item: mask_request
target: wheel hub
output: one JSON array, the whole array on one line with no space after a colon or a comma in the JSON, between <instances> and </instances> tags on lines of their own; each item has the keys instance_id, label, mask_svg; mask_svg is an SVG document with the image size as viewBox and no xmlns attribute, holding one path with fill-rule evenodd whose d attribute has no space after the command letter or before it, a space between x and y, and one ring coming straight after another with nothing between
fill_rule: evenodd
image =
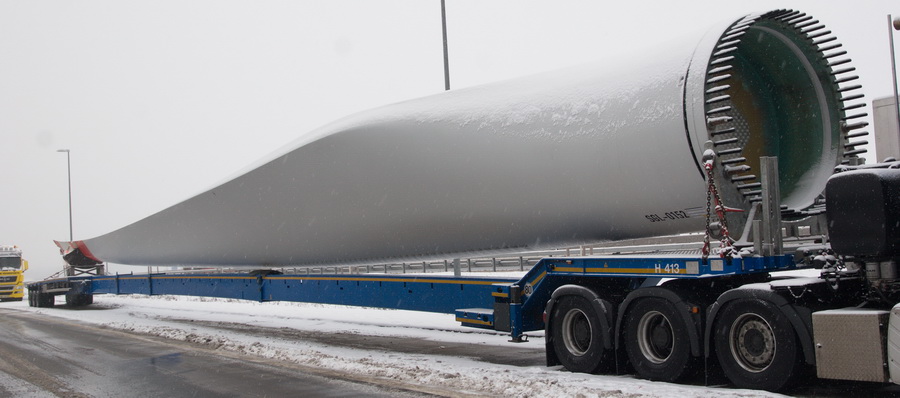
<instances>
[{"instance_id":1,"label":"wheel hub","mask_svg":"<svg viewBox=\"0 0 900 398\"><path fill-rule=\"evenodd\" d=\"M563 342L567 350L574 355L581 356L585 354L590 347L592 339L592 328L586 314L578 309L573 309L565 314L562 323L562 336Z\"/></svg>"},{"instance_id":2,"label":"wheel hub","mask_svg":"<svg viewBox=\"0 0 900 398\"><path fill-rule=\"evenodd\" d=\"M761 372L770 366L776 353L776 345L774 333L770 325L762 318L755 314L744 314L736 320L731 329L731 351L740 366L751 372Z\"/></svg>"},{"instance_id":3,"label":"wheel hub","mask_svg":"<svg viewBox=\"0 0 900 398\"><path fill-rule=\"evenodd\" d=\"M651 341L652 345L658 349L670 349L672 345L671 333L672 333L667 324L660 324L652 328L651 335Z\"/></svg>"},{"instance_id":4,"label":"wheel hub","mask_svg":"<svg viewBox=\"0 0 900 398\"><path fill-rule=\"evenodd\" d=\"M661 313L657 311L651 311L644 314L639 322L638 329L638 345L643 356L651 362L657 364L664 363L672 354L674 342L674 333L668 319Z\"/></svg>"}]
</instances>

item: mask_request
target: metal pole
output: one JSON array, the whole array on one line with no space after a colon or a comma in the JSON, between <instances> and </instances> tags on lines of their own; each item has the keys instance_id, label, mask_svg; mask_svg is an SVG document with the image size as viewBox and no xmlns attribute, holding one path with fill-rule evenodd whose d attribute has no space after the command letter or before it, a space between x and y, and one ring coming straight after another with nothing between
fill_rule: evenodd
<instances>
[{"instance_id":1,"label":"metal pole","mask_svg":"<svg viewBox=\"0 0 900 398\"><path fill-rule=\"evenodd\" d=\"M73 227L72 204L72 199L71 176L71 172L70 151L66 150L67 158L67 164L68 194L69 216L70 242L73 241Z\"/></svg>"},{"instance_id":2,"label":"metal pole","mask_svg":"<svg viewBox=\"0 0 900 398\"><path fill-rule=\"evenodd\" d=\"M898 134L900 134L900 96L898 96L897 79L897 72L894 51L893 30L894 26L893 25L892 16L888 13L888 28L890 48L890 54L892 69L894 101L895 99L894 109L897 117L898 125Z\"/></svg>"},{"instance_id":3,"label":"metal pole","mask_svg":"<svg viewBox=\"0 0 900 398\"><path fill-rule=\"evenodd\" d=\"M70 154L70 150L66 149L61 149L56 152L65 152L67 156L67 164L68 186L68 195L69 217L70 243L72 240L73 242L72 202L71 177L71 169Z\"/></svg>"},{"instance_id":4,"label":"metal pole","mask_svg":"<svg viewBox=\"0 0 900 398\"><path fill-rule=\"evenodd\" d=\"M448 55L447 25L446 23L445 0L441 0L442 33L443 35L443 48L444 68L444 72L445 90L450 90L449 64Z\"/></svg>"},{"instance_id":5,"label":"metal pole","mask_svg":"<svg viewBox=\"0 0 900 398\"><path fill-rule=\"evenodd\" d=\"M762 188L762 204L763 216L762 225L763 229L762 238L763 243L762 248L762 255L767 256L778 256L783 254L783 241L781 229L781 210L780 206L781 200L778 179L778 157L760 157L760 165Z\"/></svg>"}]
</instances>

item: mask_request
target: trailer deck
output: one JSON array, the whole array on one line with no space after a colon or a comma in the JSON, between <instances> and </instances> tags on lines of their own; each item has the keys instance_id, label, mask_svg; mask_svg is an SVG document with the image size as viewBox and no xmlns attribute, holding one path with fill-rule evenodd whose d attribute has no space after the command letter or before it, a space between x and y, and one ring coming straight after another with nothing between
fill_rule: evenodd
<instances>
[{"instance_id":1,"label":"trailer deck","mask_svg":"<svg viewBox=\"0 0 900 398\"><path fill-rule=\"evenodd\" d=\"M242 273L185 273L181 272L76 276L46 280L29 284L29 292L48 303L47 296L65 295L69 304L88 304L93 300L86 297L98 294L183 295L240 299L258 301L289 301L411 310L454 314L463 325L510 332L513 341L521 341L525 332L545 328L542 316L545 304L555 290L566 284L583 284L585 279L607 280L616 279L630 290L657 285L664 279L691 279L750 274L797 268L790 255L764 257L704 258L700 255L666 254L649 255L613 255L578 257L555 257L542 259L522 277L458 277L429 274L412 275L363 274L351 275L291 275L271 270L258 270Z\"/></svg>"}]
</instances>

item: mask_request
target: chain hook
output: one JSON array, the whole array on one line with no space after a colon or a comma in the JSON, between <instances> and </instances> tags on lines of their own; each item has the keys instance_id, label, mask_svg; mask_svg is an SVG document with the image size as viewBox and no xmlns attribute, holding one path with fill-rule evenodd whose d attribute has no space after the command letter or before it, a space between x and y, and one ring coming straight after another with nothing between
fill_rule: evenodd
<instances>
[{"instance_id":1,"label":"chain hook","mask_svg":"<svg viewBox=\"0 0 900 398\"><path fill-rule=\"evenodd\" d=\"M712 235L712 218L714 213L721 230L720 249L720 256L724 258L730 258L734 252L733 241L730 236L725 213L729 210L722 201L718 191L713 172L715 163L716 153L709 148L704 151L703 158L703 167L706 172L707 182L706 230L702 252L703 260L706 261L711 251L710 244L710 239Z\"/></svg>"}]
</instances>

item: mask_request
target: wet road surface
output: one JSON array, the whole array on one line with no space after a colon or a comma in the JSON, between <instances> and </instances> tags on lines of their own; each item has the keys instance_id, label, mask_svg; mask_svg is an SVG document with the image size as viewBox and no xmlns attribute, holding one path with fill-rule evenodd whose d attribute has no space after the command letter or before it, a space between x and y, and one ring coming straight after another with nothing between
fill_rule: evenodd
<instances>
[{"instance_id":1,"label":"wet road surface","mask_svg":"<svg viewBox=\"0 0 900 398\"><path fill-rule=\"evenodd\" d=\"M314 397L409 397L425 395L389 387L341 380L341 375L305 373L283 364L270 364L258 359L231 354L226 356L176 342L125 333L45 316L0 308L0 397L123 397L127 396L158 397L275 397L293 396Z\"/></svg>"},{"instance_id":2,"label":"wet road surface","mask_svg":"<svg viewBox=\"0 0 900 398\"><path fill-rule=\"evenodd\" d=\"M459 391L450 391L319 369L237 353L217 351L206 346L83 324L49 316L0 307L0 397L116 397L129 396L154 397L382 397L467 396ZM168 320L256 336L260 339L277 338L310 341L329 345L391 352L469 357L483 362L519 366L545 366L543 345L488 346L435 341L405 337L401 344L396 337L333 333L316 333L285 328L263 328L236 323L208 322L185 319ZM813 379L786 394L801 397L900 397L900 386ZM721 376L706 380L700 376L686 384L728 387L727 379Z\"/></svg>"}]
</instances>

